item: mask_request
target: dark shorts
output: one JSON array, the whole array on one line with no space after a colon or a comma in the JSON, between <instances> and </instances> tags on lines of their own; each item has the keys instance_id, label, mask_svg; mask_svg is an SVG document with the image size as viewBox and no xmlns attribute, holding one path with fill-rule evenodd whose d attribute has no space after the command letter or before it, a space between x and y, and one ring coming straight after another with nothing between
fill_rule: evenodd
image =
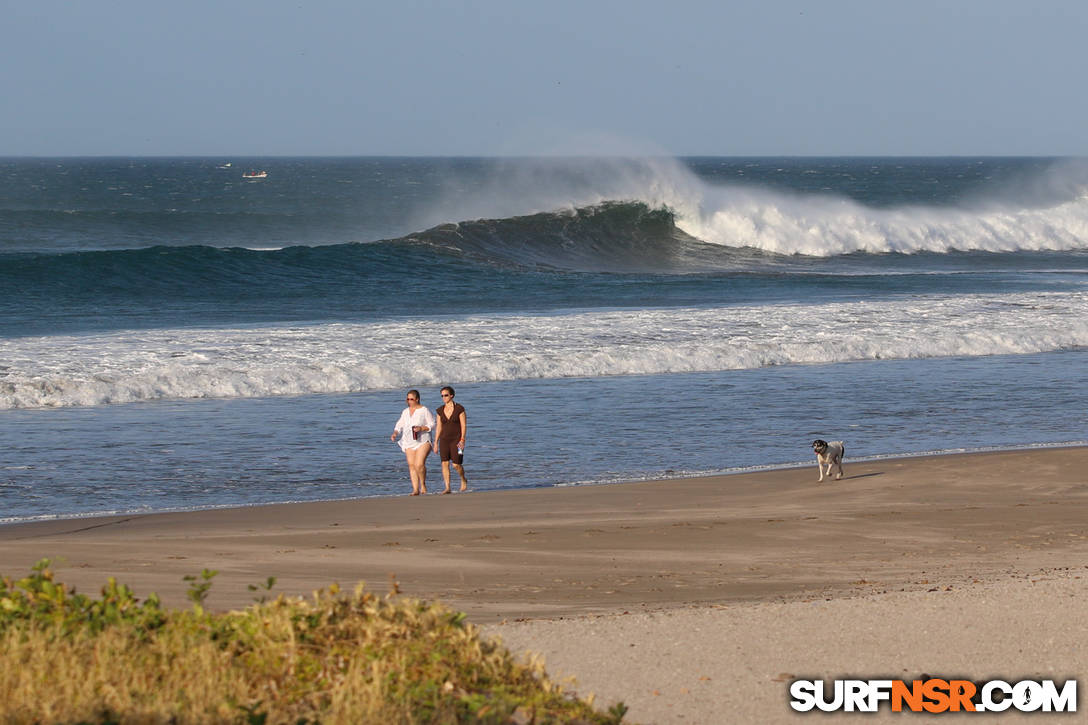
<instances>
[{"instance_id":1,"label":"dark shorts","mask_svg":"<svg viewBox=\"0 0 1088 725\"><path fill-rule=\"evenodd\" d=\"M457 452L457 440L443 440L439 439L439 452L441 461L451 461L456 464L463 465L463 454Z\"/></svg>"}]
</instances>

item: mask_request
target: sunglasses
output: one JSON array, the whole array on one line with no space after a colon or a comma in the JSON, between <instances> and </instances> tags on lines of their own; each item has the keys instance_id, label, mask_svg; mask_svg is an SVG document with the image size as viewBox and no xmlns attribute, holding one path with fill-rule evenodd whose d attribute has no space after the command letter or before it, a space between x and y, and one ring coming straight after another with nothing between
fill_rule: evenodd
<instances>
[{"instance_id":1,"label":"sunglasses","mask_svg":"<svg viewBox=\"0 0 1088 725\"><path fill-rule=\"evenodd\" d=\"M443 394L445 393L441 394L441 397L445 398L452 397L450 394Z\"/></svg>"},{"instance_id":2,"label":"sunglasses","mask_svg":"<svg viewBox=\"0 0 1088 725\"><path fill-rule=\"evenodd\" d=\"M406 401L411 402L418 401L418 398L408 397L407 396Z\"/></svg>"}]
</instances>

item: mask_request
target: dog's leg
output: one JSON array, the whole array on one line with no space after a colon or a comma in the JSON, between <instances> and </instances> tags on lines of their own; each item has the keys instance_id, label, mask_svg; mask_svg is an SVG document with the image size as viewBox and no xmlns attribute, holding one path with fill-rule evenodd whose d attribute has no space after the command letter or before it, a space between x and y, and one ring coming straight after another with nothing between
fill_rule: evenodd
<instances>
[{"instance_id":1,"label":"dog's leg","mask_svg":"<svg viewBox=\"0 0 1088 725\"><path fill-rule=\"evenodd\" d=\"M840 480L843 476L844 471L841 456L835 460L837 471L835 479ZM828 472L830 475L830 466Z\"/></svg>"},{"instance_id":2,"label":"dog's leg","mask_svg":"<svg viewBox=\"0 0 1088 725\"><path fill-rule=\"evenodd\" d=\"M817 456L817 461L819 476L818 482L822 482L824 479L824 468L823 461Z\"/></svg>"}]
</instances>

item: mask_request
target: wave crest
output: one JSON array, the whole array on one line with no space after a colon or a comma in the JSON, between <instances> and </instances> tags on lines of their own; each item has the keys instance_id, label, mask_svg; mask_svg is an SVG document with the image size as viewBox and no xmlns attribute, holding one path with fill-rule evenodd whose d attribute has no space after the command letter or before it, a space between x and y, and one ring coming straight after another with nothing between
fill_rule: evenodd
<instances>
[{"instance_id":1,"label":"wave crest","mask_svg":"<svg viewBox=\"0 0 1088 725\"><path fill-rule=\"evenodd\" d=\"M493 233L493 250L501 243L514 247L522 243L518 235L502 236L501 223L508 223L518 231L516 222L565 213L583 217L586 211L630 204L671 214L676 228L655 236L660 244L688 244L695 239L719 247L754 250L778 255L826 257L859 253L871 254L967 251L1003 252L1080 250L1088 248L1088 163L1077 160L1056 161L1044 169L983 186L955 204L868 205L844 195L792 192L749 183L709 181L675 159L645 159L557 160L500 165L475 200L460 199L457 208L444 208L445 219L477 219ZM568 241L588 247L596 243L599 235L625 230L610 226L611 214L594 216L602 226L578 228ZM942 183L936 174L928 182Z\"/></svg>"},{"instance_id":2,"label":"wave crest","mask_svg":"<svg viewBox=\"0 0 1088 725\"><path fill-rule=\"evenodd\" d=\"M500 219L482 219L442 225L409 237L405 241L420 242L489 263L530 268L558 269L591 272L645 272L699 269L700 243L676 227L673 211L665 208L653 208L642 202L607 202L593 206Z\"/></svg>"}]
</instances>

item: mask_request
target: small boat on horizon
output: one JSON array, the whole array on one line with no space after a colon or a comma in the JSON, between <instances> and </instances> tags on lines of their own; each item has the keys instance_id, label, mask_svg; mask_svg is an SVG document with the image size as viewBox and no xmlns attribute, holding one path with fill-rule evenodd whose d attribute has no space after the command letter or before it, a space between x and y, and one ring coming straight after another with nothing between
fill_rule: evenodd
<instances>
[{"instance_id":1,"label":"small boat on horizon","mask_svg":"<svg viewBox=\"0 0 1088 725\"><path fill-rule=\"evenodd\" d=\"M262 170L260 171L247 171L242 174L243 179L252 180L263 179L268 177L267 171Z\"/></svg>"}]
</instances>

